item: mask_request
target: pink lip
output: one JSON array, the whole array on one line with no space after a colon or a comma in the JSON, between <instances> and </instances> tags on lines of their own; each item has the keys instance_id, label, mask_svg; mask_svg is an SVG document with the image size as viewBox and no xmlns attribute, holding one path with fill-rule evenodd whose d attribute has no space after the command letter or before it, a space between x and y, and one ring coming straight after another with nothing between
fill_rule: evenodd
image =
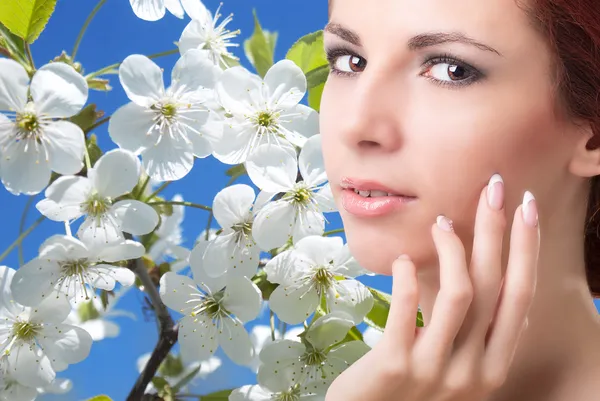
<instances>
[{"instance_id":1,"label":"pink lip","mask_svg":"<svg viewBox=\"0 0 600 401\"><path fill-rule=\"evenodd\" d=\"M343 189L341 196L342 205L347 212L359 217L374 217L381 216L401 210L417 199L414 195L401 194L375 181L343 178L341 185ZM378 190L397 195L381 197L364 197L354 192L355 189L362 190Z\"/></svg>"}]
</instances>

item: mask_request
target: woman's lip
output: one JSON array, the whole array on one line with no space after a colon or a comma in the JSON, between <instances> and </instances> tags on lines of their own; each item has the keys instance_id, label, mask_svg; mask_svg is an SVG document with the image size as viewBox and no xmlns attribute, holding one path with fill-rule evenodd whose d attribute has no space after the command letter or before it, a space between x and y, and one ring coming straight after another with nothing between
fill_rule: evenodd
<instances>
[{"instance_id":1,"label":"woman's lip","mask_svg":"<svg viewBox=\"0 0 600 401\"><path fill-rule=\"evenodd\" d=\"M363 179L348 177L344 177L341 181L341 185L342 189L353 189L366 191L367 190L371 191L376 190L385 192L393 195L406 197L409 198L414 198L415 196L404 191L398 191L390 188L378 182L373 180Z\"/></svg>"},{"instance_id":2,"label":"woman's lip","mask_svg":"<svg viewBox=\"0 0 600 401\"><path fill-rule=\"evenodd\" d=\"M364 197L358 194L353 189L343 189L341 196L342 207L349 213L358 217L378 217L398 211L406 207L412 202L416 201L416 197L396 196L374 197Z\"/></svg>"}]
</instances>

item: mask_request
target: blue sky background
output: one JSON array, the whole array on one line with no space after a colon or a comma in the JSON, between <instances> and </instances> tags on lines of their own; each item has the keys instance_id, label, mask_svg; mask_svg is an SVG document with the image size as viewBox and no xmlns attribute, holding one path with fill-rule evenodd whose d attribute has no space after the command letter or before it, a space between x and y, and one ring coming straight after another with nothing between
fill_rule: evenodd
<instances>
[{"instance_id":1,"label":"blue sky background","mask_svg":"<svg viewBox=\"0 0 600 401\"><path fill-rule=\"evenodd\" d=\"M133 311L138 317L136 322L123 318L117 320L121 327L121 336L94 343L89 358L60 375L74 380L74 390L67 396L45 398L49 400L80 400L99 394L107 394L117 401L125 399L137 377L136 360L141 354L152 351L157 338L155 322L142 314L143 296L138 290L129 292L119 303L118 308ZM159 22L148 22L136 19L127 0L108 0L89 28L82 42L77 59L88 73L122 60L130 54L150 54L173 49L189 19L180 20L169 14ZM275 60L282 59L291 45L303 35L323 28L327 19L327 2L323 0L283 1L265 0L233 0L224 3L221 14L235 13L230 29L241 29L240 43L253 33L252 8L256 10L264 29L279 32ZM35 61L39 67L57 56L63 49L70 53L81 25L97 2L88 0L58 0L56 10L43 34L32 46ZM213 197L228 182L224 172L228 167L211 158L196 161L195 167L189 175L167 189L163 194L168 198L179 192L186 200L211 206ZM248 369L236 366L223 358L224 366L207 379L199 381L194 393L202 394L255 382L255 377ZM11 195L0 185L0 204L4 212L3 228L0 232L0 253L18 236L19 220L28 197ZM96 104L109 115L129 101L118 81L118 76L111 76L114 90L107 93L91 91L89 101ZM26 261L36 256L38 246L50 235L63 232L62 224L45 221L24 242L24 255ZM185 240L184 245L191 248L194 241L206 224L208 213L201 210L187 208L183 227ZM361 281L385 291L391 291L391 280L384 277L367 277ZM116 146L109 139L106 125L96 131L101 148L106 151ZM167 85L177 55L155 60L165 71ZM341 228L341 222L337 214L328 214L329 229ZM16 268L18 264L17 252L15 251L1 263ZM38 212L33 207L27 217L27 226L38 218ZM234 51L246 67L250 67L240 47ZM205 4L214 12L220 0L206 0ZM268 315L257 322L268 325ZM240 179L241 183L249 183L248 179ZM223 356L219 350L216 356ZM36 201L43 197L38 194ZM248 324L249 329L256 323Z\"/></svg>"}]
</instances>

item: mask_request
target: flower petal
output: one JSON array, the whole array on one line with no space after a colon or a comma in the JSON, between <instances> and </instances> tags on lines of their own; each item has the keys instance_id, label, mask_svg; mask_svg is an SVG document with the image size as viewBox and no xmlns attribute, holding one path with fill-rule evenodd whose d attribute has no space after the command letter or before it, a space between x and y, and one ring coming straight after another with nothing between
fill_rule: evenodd
<instances>
[{"instance_id":1,"label":"flower petal","mask_svg":"<svg viewBox=\"0 0 600 401\"><path fill-rule=\"evenodd\" d=\"M8 191L16 195L21 193L29 195L37 194L43 190L49 182L51 173L50 167L42 147L36 145L34 140L25 140L17 143L13 143L4 149L0 159L0 174L2 177L2 181Z\"/></svg>"},{"instance_id":2,"label":"flower petal","mask_svg":"<svg viewBox=\"0 0 600 401\"><path fill-rule=\"evenodd\" d=\"M224 318L222 321L223 328L218 334L219 344L227 356L235 363L239 365L246 365L250 363L252 358L252 345L248 334L242 323L238 320L234 320L229 318Z\"/></svg>"},{"instance_id":3,"label":"flower petal","mask_svg":"<svg viewBox=\"0 0 600 401\"><path fill-rule=\"evenodd\" d=\"M264 388L259 385L245 385L241 387L233 390L228 399L230 401L269 401L273 400L272 394L271 390Z\"/></svg>"},{"instance_id":4,"label":"flower petal","mask_svg":"<svg viewBox=\"0 0 600 401\"><path fill-rule=\"evenodd\" d=\"M324 237L315 235L313 236L308 236L302 239L295 244L295 248L297 252L317 265L328 265L335 255L340 252L344 245L341 237L334 236L332 237Z\"/></svg>"},{"instance_id":5,"label":"flower petal","mask_svg":"<svg viewBox=\"0 0 600 401\"><path fill-rule=\"evenodd\" d=\"M216 66L201 50L192 49L185 52L175 65L172 71L172 82L171 80L172 89L175 93L196 91L208 88L214 88L216 81L222 73L222 70Z\"/></svg>"},{"instance_id":6,"label":"flower petal","mask_svg":"<svg viewBox=\"0 0 600 401\"><path fill-rule=\"evenodd\" d=\"M55 121L45 127L44 136L49 161L51 169L59 174L66 175L76 174L82 169L83 165L82 161L85 150L85 136L80 127L68 121Z\"/></svg>"},{"instance_id":7,"label":"flower petal","mask_svg":"<svg viewBox=\"0 0 600 401\"><path fill-rule=\"evenodd\" d=\"M301 343L290 340L276 340L276 341L266 345L260 354L260 359L263 364L259 368L257 376L258 382L264 386L275 392L286 391L303 376L302 371L304 365L301 361L301 357L306 353L306 347Z\"/></svg>"},{"instance_id":8,"label":"flower petal","mask_svg":"<svg viewBox=\"0 0 600 401\"><path fill-rule=\"evenodd\" d=\"M15 302L25 306L36 306L51 295L55 291L56 279L61 276L61 269L58 263L44 259L35 258L22 266L15 274L11 286L11 291Z\"/></svg>"},{"instance_id":9,"label":"flower petal","mask_svg":"<svg viewBox=\"0 0 600 401\"><path fill-rule=\"evenodd\" d=\"M335 377L353 364L359 359L372 349L362 341L350 341L339 346L331 350L328 354L328 363L332 365L334 376L330 379L335 379Z\"/></svg>"},{"instance_id":10,"label":"flower petal","mask_svg":"<svg viewBox=\"0 0 600 401\"><path fill-rule=\"evenodd\" d=\"M147 174L155 181L173 181L178 180L184 177L191 171L194 161L194 157L193 152L190 146L182 141L176 141L164 135L159 144L153 145L142 152L142 163Z\"/></svg>"},{"instance_id":11,"label":"flower petal","mask_svg":"<svg viewBox=\"0 0 600 401\"><path fill-rule=\"evenodd\" d=\"M284 285L277 287L271 295L269 302L270 307L277 315L279 319L289 324L299 324L306 320L316 309L320 302L320 297L310 281L288 286Z\"/></svg>"},{"instance_id":12,"label":"flower petal","mask_svg":"<svg viewBox=\"0 0 600 401\"><path fill-rule=\"evenodd\" d=\"M190 309L190 305L188 301L198 296L200 293L194 281L189 277L176 274L172 272L167 272L160 278L160 293L162 301L170 308L180 313L185 313L185 311Z\"/></svg>"},{"instance_id":13,"label":"flower petal","mask_svg":"<svg viewBox=\"0 0 600 401\"><path fill-rule=\"evenodd\" d=\"M111 244L105 246L101 246L100 249L94 249L94 255L97 260L108 262L115 262L140 258L145 252L144 246L140 243L132 240L125 240L124 242Z\"/></svg>"},{"instance_id":14,"label":"flower petal","mask_svg":"<svg viewBox=\"0 0 600 401\"><path fill-rule=\"evenodd\" d=\"M332 192L330 183L326 183L323 187L319 188L316 192L313 192L313 197L317 204L319 211L323 213L332 212L338 211Z\"/></svg>"},{"instance_id":15,"label":"flower petal","mask_svg":"<svg viewBox=\"0 0 600 401\"><path fill-rule=\"evenodd\" d=\"M288 283L294 279L295 271L293 267L296 265L296 259L297 253L292 249L280 253L266 263L264 270L267 273L268 281L272 283L279 284Z\"/></svg>"},{"instance_id":16,"label":"flower petal","mask_svg":"<svg viewBox=\"0 0 600 401\"><path fill-rule=\"evenodd\" d=\"M204 255L210 241L199 241L195 246L190 254L189 262L195 282L201 287L212 293L217 292L226 286L226 275L224 274L214 277L209 276L204 259Z\"/></svg>"},{"instance_id":17,"label":"flower petal","mask_svg":"<svg viewBox=\"0 0 600 401\"><path fill-rule=\"evenodd\" d=\"M98 219L92 216L87 216L83 223L80 226L77 232L77 236L84 242L92 246L117 242L124 240L120 222L113 212L114 204L112 208Z\"/></svg>"},{"instance_id":18,"label":"flower petal","mask_svg":"<svg viewBox=\"0 0 600 401\"><path fill-rule=\"evenodd\" d=\"M247 322L256 318L260 312L262 301L262 294L258 287L248 277L229 277L222 302L225 309L237 316L243 322Z\"/></svg>"},{"instance_id":19,"label":"flower petal","mask_svg":"<svg viewBox=\"0 0 600 401\"><path fill-rule=\"evenodd\" d=\"M164 4L167 10L172 14L178 18L182 19L184 15L184 11L181 5L180 0L164 0Z\"/></svg>"},{"instance_id":20,"label":"flower petal","mask_svg":"<svg viewBox=\"0 0 600 401\"><path fill-rule=\"evenodd\" d=\"M87 101L88 95L88 84L84 77L68 64L56 62L45 65L37 70L31 81L30 92L37 109L40 112L54 118L69 117L73 116L81 110Z\"/></svg>"},{"instance_id":21,"label":"flower petal","mask_svg":"<svg viewBox=\"0 0 600 401\"><path fill-rule=\"evenodd\" d=\"M36 337L42 348L51 360L56 359L68 364L72 364L80 362L86 358L89 354L93 340L90 334L83 329L78 327L64 324L59 324L55 325L48 325L44 327L40 336Z\"/></svg>"},{"instance_id":22,"label":"flower petal","mask_svg":"<svg viewBox=\"0 0 600 401\"><path fill-rule=\"evenodd\" d=\"M253 188L244 184L236 184L223 189L216 194L213 204L213 213L215 218L221 227L228 228L246 221L251 211L252 205L255 199L256 195Z\"/></svg>"},{"instance_id":23,"label":"flower petal","mask_svg":"<svg viewBox=\"0 0 600 401\"><path fill-rule=\"evenodd\" d=\"M216 95L221 105L230 112L237 115L252 114L254 111L252 107L261 107L265 105L262 102L258 103L256 99L263 99L262 92L263 83L259 76L251 73L245 68L240 66L235 66L225 70L216 83L215 87Z\"/></svg>"},{"instance_id":24,"label":"flower petal","mask_svg":"<svg viewBox=\"0 0 600 401\"><path fill-rule=\"evenodd\" d=\"M46 386L54 380L56 373L51 364L50 360L42 350L37 346L31 346L27 343L23 343L16 347L12 348L11 352L8 357L9 363L13 370L13 378L21 384L25 386L34 388Z\"/></svg>"},{"instance_id":25,"label":"flower petal","mask_svg":"<svg viewBox=\"0 0 600 401\"><path fill-rule=\"evenodd\" d=\"M64 297L48 297L33 309L32 309L29 320L34 323L49 323L58 324L65 321L71 310L71 306L68 300Z\"/></svg>"},{"instance_id":26,"label":"flower petal","mask_svg":"<svg viewBox=\"0 0 600 401\"><path fill-rule=\"evenodd\" d=\"M16 316L21 313L25 309L20 305L19 305L14 301L11 289L11 284L14 278L15 270L6 266L0 266L0 309L4 308L4 314L8 314Z\"/></svg>"},{"instance_id":27,"label":"flower petal","mask_svg":"<svg viewBox=\"0 0 600 401\"><path fill-rule=\"evenodd\" d=\"M92 283L94 287L111 291L114 289L115 281L126 287L133 285L135 281L135 274L130 270L128 268L115 266L107 264L100 264L88 269L88 275L92 277L96 276ZM101 286L102 282L105 284Z\"/></svg>"},{"instance_id":28,"label":"flower petal","mask_svg":"<svg viewBox=\"0 0 600 401\"><path fill-rule=\"evenodd\" d=\"M287 140L298 147L302 148L308 139L313 136L319 134L319 114L313 109L302 104L297 104L282 114L279 121L285 130L284 134Z\"/></svg>"},{"instance_id":29,"label":"flower petal","mask_svg":"<svg viewBox=\"0 0 600 401\"><path fill-rule=\"evenodd\" d=\"M93 341L98 341L102 340L106 338L114 338L118 336L120 332L120 327L116 323L109 321L98 319L94 319L82 323L80 327L89 333Z\"/></svg>"},{"instance_id":30,"label":"flower petal","mask_svg":"<svg viewBox=\"0 0 600 401\"><path fill-rule=\"evenodd\" d=\"M308 329L305 337L317 350L325 350L330 346L343 340L350 329L355 325L347 314L339 312L333 312L317 319Z\"/></svg>"},{"instance_id":31,"label":"flower petal","mask_svg":"<svg viewBox=\"0 0 600 401\"><path fill-rule=\"evenodd\" d=\"M120 81L129 99L139 105L144 107L148 107L155 103L164 92L163 74L160 68L151 60L147 57L139 54L135 54L127 57L119 67L119 75ZM151 0L153 3L144 2L149 7L148 11L160 0Z\"/></svg>"},{"instance_id":32,"label":"flower petal","mask_svg":"<svg viewBox=\"0 0 600 401\"><path fill-rule=\"evenodd\" d=\"M183 8L188 16L193 20L198 20L201 22L211 22L212 18L212 14L201 1L195 0L181 0Z\"/></svg>"},{"instance_id":33,"label":"flower petal","mask_svg":"<svg viewBox=\"0 0 600 401\"><path fill-rule=\"evenodd\" d=\"M222 126L222 131L219 135L218 140L211 138L213 150L213 156L223 163L232 165L244 163L247 159L252 150L251 146L257 134L255 128L248 124L242 125L226 120L219 122Z\"/></svg>"},{"instance_id":34,"label":"flower petal","mask_svg":"<svg viewBox=\"0 0 600 401\"><path fill-rule=\"evenodd\" d=\"M321 235L324 233L325 221L323 214L319 211L309 210L305 209L298 212L298 217L296 222L294 225L292 234L294 243L305 237L315 235Z\"/></svg>"},{"instance_id":35,"label":"flower petal","mask_svg":"<svg viewBox=\"0 0 600 401\"><path fill-rule=\"evenodd\" d=\"M112 140L122 148L133 152L137 154L152 144L148 137L148 133L151 132L155 124L153 119L154 115L148 111L148 109L133 102L131 102L119 108L111 117L108 128L109 134Z\"/></svg>"},{"instance_id":36,"label":"flower petal","mask_svg":"<svg viewBox=\"0 0 600 401\"><path fill-rule=\"evenodd\" d=\"M7 111L19 111L23 109L27 101L27 93L29 85L29 78L27 72L20 64L15 61L10 59L2 58L0 61L0 110Z\"/></svg>"},{"instance_id":37,"label":"flower petal","mask_svg":"<svg viewBox=\"0 0 600 401\"><path fill-rule=\"evenodd\" d=\"M95 173L94 176L94 186L98 193L103 197L115 198L130 192L135 187L138 182L140 171L140 164L139 160L132 152L122 149L115 149L106 153L98 160L94 166Z\"/></svg>"},{"instance_id":38,"label":"flower petal","mask_svg":"<svg viewBox=\"0 0 600 401\"><path fill-rule=\"evenodd\" d=\"M75 219L83 215L81 205L85 202L92 190L92 183L88 178L77 176L61 176L46 189L45 194L46 198L35 204L38 211L48 218L54 221L67 221Z\"/></svg>"},{"instance_id":39,"label":"flower petal","mask_svg":"<svg viewBox=\"0 0 600 401\"><path fill-rule=\"evenodd\" d=\"M304 181L310 187L319 185L327 181L327 176L325 171L322 147L321 135L315 135L307 140L300 153L298 161L299 169Z\"/></svg>"},{"instance_id":40,"label":"flower petal","mask_svg":"<svg viewBox=\"0 0 600 401\"><path fill-rule=\"evenodd\" d=\"M298 164L296 158L291 155L290 152L274 145L265 144L260 146L253 151L247 159L245 165L249 176L253 183L262 190L270 192L284 192L294 187L298 172Z\"/></svg>"},{"instance_id":41,"label":"flower petal","mask_svg":"<svg viewBox=\"0 0 600 401\"><path fill-rule=\"evenodd\" d=\"M369 289L359 281L352 279L337 281L334 285L336 291L329 291L326 293L328 305L331 311L343 311L352 317L355 325L362 323L365 317L371 310L374 304L374 299Z\"/></svg>"},{"instance_id":42,"label":"flower petal","mask_svg":"<svg viewBox=\"0 0 600 401\"><path fill-rule=\"evenodd\" d=\"M217 332L217 328L214 322L206 316L199 315L195 317L186 316L180 321L178 338L180 345L181 353L188 354L190 358L197 360L205 360L211 357L219 346L219 342Z\"/></svg>"},{"instance_id":43,"label":"flower petal","mask_svg":"<svg viewBox=\"0 0 600 401\"><path fill-rule=\"evenodd\" d=\"M269 106L280 109L284 109L292 107L298 104L305 95L307 88L307 83L305 75L300 68L292 60L281 60L271 67L267 72L265 76L264 81L268 87L270 92L270 102Z\"/></svg>"},{"instance_id":44,"label":"flower petal","mask_svg":"<svg viewBox=\"0 0 600 401\"><path fill-rule=\"evenodd\" d=\"M288 239L292 233L293 225L296 219L297 212L294 206L290 202L282 200L278 200L267 205L260 210L256 216L253 224L252 233L254 239L261 249L268 251L283 245Z\"/></svg>"},{"instance_id":45,"label":"flower petal","mask_svg":"<svg viewBox=\"0 0 600 401\"><path fill-rule=\"evenodd\" d=\"M123 200L113 204L112 209L119 220L121 229L122 231L136 235L142 235L150 233L158 225L159 217L156 211L151 206L136 200Z\"/></svg>"},{"instance_id":46,"label":"flower petal","mask_svg":"<svg viewBox=\"0 0 600 401\"><path fill-rule=\"evenodd\" d=\"M130 0L130 4L134 12L137 17L143 20L150 21L156 21L162 18L165 14L165 7L164 0Z\"/></svg>"}]
</instances>

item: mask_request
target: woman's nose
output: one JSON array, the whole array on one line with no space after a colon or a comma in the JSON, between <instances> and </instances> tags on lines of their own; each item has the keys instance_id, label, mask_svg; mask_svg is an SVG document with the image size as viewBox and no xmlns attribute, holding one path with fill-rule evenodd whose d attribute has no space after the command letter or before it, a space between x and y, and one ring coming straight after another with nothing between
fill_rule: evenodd
<instances>
[{"instance_id":1,"label":"woman's nose","mask_svg":"<svg viewBox=\"0 0 600 401\"><path fill-rule=\"evenodd\" d=\"M392 75L374 70L368 72L368 67L356 80L350 96L345 101L349 106L345 112L348 120L343 125L348 146L364 149L377 149L383 152L393 152L401 146L403 141L400 125L400 121L403 110L402 89L399 82L395 81Z\"/></svg>"}]
</instances>

